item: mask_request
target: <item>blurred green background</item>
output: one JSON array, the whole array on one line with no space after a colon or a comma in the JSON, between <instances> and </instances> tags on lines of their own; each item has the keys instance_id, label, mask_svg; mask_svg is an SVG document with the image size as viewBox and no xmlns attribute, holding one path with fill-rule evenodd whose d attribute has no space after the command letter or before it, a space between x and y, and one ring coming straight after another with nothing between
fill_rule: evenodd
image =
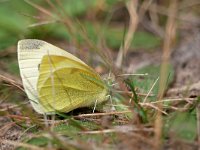
<instances>
[{"instance_id":1,"label":"blurred green background","mask_svg":"<svg viewBox=\"0 0 200 150\"><path fill-rule=\"evenodd\" d=\"M32 1L14 0L6 0L0 2L0 49L1 51L6 48L12 45L16 45L16 42L20 39L28 38L47 39L52 39L69 42L75 38L79 44L83 44L84 40L82 36L79 31L81 27L84 29L85 33L91 41L92 40L96 45L100 39L100 38L104 39L108 46L113 49L118 49L123 41L126 25L128 22L126 21L129 16L127 12L121 12L125 16L116 15L114 19L111 19L113 14L121 11L123 11L119 9L124 9L125 2L117 0L107 0L103 2L96 0L61 0L61 7L56 1L52 1L53 7L45 1L39 0ZM135 33L135 37L131 44L131 47L137 49L151 49L157 47L160 43L160 39L152 34L143 30L142 30ZM68 29L65 24L69 19L72 22L75 29L75 35L70 35L70 31ZM46 9L49 12L45 12ZM119 10L114 10L115 8Z\"/></svg>"}]
</instances>

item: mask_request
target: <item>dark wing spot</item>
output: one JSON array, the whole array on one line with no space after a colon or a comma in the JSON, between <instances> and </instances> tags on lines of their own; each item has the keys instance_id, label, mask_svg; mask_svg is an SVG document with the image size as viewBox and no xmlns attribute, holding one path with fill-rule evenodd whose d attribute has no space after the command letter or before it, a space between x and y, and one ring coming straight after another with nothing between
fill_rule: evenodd
<instances>
[{"instance_id":1,"label":"dark wing spot","mask_svg":"<svg viewBox=\"0 0 200 150\"><path fill-rule=\"evenodd\" d=\"M45 42L40 40L36 40L32 39L34 40L28 39L26 40L22 40L20 44L20 49L23 49L21 50L26 49L30 49L28 50L37 49L41 49L39 48L45 44Z\"/></svg>"}]
</instances>

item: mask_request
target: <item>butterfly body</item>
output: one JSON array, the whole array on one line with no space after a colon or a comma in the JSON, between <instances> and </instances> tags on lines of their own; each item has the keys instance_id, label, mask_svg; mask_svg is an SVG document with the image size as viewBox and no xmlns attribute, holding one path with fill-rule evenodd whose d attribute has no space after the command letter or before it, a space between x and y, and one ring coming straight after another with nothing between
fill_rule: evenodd
<instances>
[{"instance_id":1,"label":"butterfly body","mask_svg":"<svg viewBox=\"0 0 200 150\"><path fill-rule=\"evenodd\" d=\"M107 87L98 74L91 68L82 61L76 57L71 54L48 43L40 40L27 39L18 42L18 58L20 70L21 75L24 88L27 94L34 109L39 113L53 113L57 111L60 112L68 112L72 110L80 107L84 107L94 105L95 102L99 103L105 101L108 93Z\"/></svg>"}]
</instances>

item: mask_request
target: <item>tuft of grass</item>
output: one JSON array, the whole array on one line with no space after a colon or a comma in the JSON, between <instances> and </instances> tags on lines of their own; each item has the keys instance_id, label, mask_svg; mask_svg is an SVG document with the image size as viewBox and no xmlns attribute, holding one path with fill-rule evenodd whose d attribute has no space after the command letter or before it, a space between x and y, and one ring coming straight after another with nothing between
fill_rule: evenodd
<instances>
[{"instance_id":1,"label":"tuft of grass","mask_svg":"<svg viewBox=\"0 0 200 150\"><path fill-rule=\"evenodd\" d=\"M131 97L131 101L132 99L134 103L134 106L133 106L135 110L135 113L138 113L139 116L142 121L142 123L147 123L148 121L147 114L143 107L140 107L142 106L138 103L140 102L136 93L134 84L135 83L131 82L132 81L128 79L126 80L125 81L125 82L129 87L133 94L133 97Z\"/></svg>"},{"instance_id":2,"label":"tuft of grass","mask_svg":"<svg viewBox=\"0 0 200 150\"><path fill-rule=\"evenodd\" d=\"M131 79L135 86L138 88L139 92L144 93L148 93L148 92L151 88L151 87L156 80L159 76L160 68L162 66L158 65L148 65L136 71L136 73L140 74L144 74L146 73L149 75L145 76L135 76L131 77ZM166 87L168 88L170 85L174 80L174 70L172 65L169 65L168 68L169 71L167 77L168 75L168 79ZM157 83L152 90L151 93L151 94L155 95L152 97L148 97L152 100L156 100L156 99L158 92L159 87L158 82Z\"/></svg>"}]
</instances>

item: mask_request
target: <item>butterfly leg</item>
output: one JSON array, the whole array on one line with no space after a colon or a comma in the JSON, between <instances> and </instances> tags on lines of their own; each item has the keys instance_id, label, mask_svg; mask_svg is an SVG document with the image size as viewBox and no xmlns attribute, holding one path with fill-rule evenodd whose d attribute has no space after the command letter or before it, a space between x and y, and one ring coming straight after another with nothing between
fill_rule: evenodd
<instances>
[{"instance_id":1,"label":"butterfly leg","mask_svg":"<svg viewBox=\"0 0 200 150\"><path fill-rule=\"evenodd\" d=\"M98 100L96 99L93 110L93 114L94 112L95 111Z\"/></svg>"}]
</instances>

